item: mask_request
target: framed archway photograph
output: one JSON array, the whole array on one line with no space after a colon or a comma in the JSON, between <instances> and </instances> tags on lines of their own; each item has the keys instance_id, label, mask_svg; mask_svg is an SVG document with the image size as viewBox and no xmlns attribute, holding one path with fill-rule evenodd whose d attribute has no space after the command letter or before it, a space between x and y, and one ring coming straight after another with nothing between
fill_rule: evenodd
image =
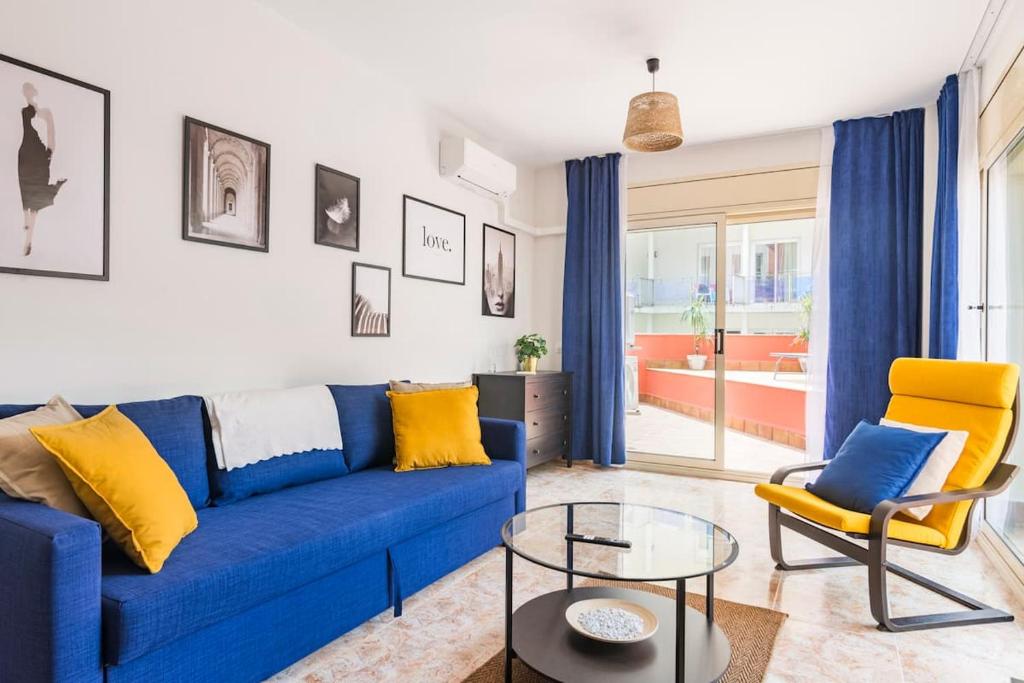
<instances>
[{"instance_id":1,"label":"framed archway photograph","mask_svg":"<svg viewBox=\"0 0 1024 683\"><path fill-rule=\"evenodd\" d=\"M30 275L106 281L109 277L110 91L7 56L0 55L0 158L5 160L0 166L0 272Z\"/></svg>"},{"instance_id":2,"label":"framed archway photograph","mask_svg":"<svg viewBox=\"0 0 1024 683\"><path fill-rule=\"evenodd\" d=\"M182 237L186 240L265 252L269 252L269 219L270 145L260 141L186 116L184 120L184 144Z\"/></svg>"}]
</instances>

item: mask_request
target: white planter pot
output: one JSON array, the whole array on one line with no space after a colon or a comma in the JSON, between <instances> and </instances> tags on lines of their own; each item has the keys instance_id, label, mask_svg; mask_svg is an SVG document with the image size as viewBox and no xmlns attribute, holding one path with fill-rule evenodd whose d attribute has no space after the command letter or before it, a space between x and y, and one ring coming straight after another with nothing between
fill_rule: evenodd
<instances>
[{"instance_id":1,"label":"white planter pot","mask_svg":"<svg viewBox=\"0 0 1024 683\"><path fill-rule=\"evenodd\" d=\"M707 357L703 355L688 355L687 358L688 365L690 370L702 370L706 367Z\"/></svg>"}]
</instances>

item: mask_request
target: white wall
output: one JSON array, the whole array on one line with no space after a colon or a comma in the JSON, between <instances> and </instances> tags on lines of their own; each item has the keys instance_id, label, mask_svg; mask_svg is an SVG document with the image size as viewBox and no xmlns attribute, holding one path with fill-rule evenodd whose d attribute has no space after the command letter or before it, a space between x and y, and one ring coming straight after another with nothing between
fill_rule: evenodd
<instances>
[{"instance_id":1,"label":"white wall","mask_svg":"<svg viewBox=\"0 0 1024 683\"><path fill-rule=\"evenodd\" d=\"M110 279L107 283L0 274L0 402L44 400L57 391L74 401L120 401L176 394L326 382L371 382L396 377L431 380L467 377L473 371L513 368L512 341L531 329L533 237L518 235L517 318L508 320L481 316L481 222L497 220L496 205L438 178L437 147L441 133L473 133L406 94L402 86L347 60L265 8L246 0L156 2L36 0L0 4L0 50L6 54L106 88L112 92ZM269 255L181 240L182 116L191 115L272 144ZM403 192L467 213L466 287L401 277L401 219ZM318 161L362 177L362 250L358 255L312 243L313 167ZM393 332L389 339L350 338L350 285L353 260L392 267ZM514 206L533 206L531 198L519 196Z\"/></svg>"},{"instance_id":2,"label":"white wall","mask_svg":"<svg viewBox=\"0 0 1024 683\"><path fill-rule=\"evenodd\" d=\"M819 129L811 129L779 133L771 135L725 141L717 143L681 147L669 152L653 154L630 154L628 165L628 179L630 184L705 175L720 174L736 171L806 163L817 165L819 161L820 133Z\"/></svg>"}]
</instances>

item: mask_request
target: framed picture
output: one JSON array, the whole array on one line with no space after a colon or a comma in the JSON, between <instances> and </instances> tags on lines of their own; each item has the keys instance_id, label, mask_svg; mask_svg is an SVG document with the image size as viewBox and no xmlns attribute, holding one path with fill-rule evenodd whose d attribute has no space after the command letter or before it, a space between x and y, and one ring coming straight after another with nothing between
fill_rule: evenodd
<instances>
[{"instance_id":1,"label":"framed picture","mask_svg":"<svg viewBox=\"0 0 1024 683\"><path fill-rule=\"evenodd\" d=\"M516 248L516 237L514 233L487 224L483 224L482 292L482 315L510 318L515 318Z\"/></svg>"},{"instance_id":2,"label":"framed picture","mask_svg":"<svg viewBox=\"0 0 1024 683\"><path fill-rule=\"evenodd\" d=\"M0 165L0 272L105 281L109 279L109 207L110 91L0 54Z\"/></svg>"},{"instance_id":3,"label":"framed picture","mask_svg":"<svg viewBox=\"0 0 1024 683\"><path fill-rule=\"evenodd\" d=\"M315 168L315 207L314 240L317 244L355 251L359 251L359 237L360 181L357 177L317 164Z\"/></svg>"},{"instance_id":4,"label":"framed picture","mask_svg":"<svg viewBox=\"0 0 1024 683\"><path fill-rule=\"evenodd\" d=\"M351 336L356 337L389 337L391 329L391 268L354 262L352 266L352 305Z\"/></svg>"},{"instance_id":5,"label":"framed picture","mask_svg":"<svg viewBox=\"0 0 1024 683\"><path fill-rule=\"evenodd\" d=\"M403 194L403 276L408 277L460 285L465 285L465 251L466 221L464 214Z\"/></svg>"},{"instance_id":6,"label":"framed picture","mask_svg":"<svg viewBox=\"0 0 1024 683\"><path fill-rule=\"evenodd\" d=\"M269 191L270 145L187 116L184 121L184 148L182 237L186 240L267 252L269 248Z\"/></svg>"}]
</instances>

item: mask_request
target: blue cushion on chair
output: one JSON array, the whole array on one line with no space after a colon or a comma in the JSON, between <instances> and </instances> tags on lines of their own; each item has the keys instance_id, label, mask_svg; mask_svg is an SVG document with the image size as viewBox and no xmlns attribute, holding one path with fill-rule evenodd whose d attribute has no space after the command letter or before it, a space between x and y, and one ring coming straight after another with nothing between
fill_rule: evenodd
<instances>
[{"instance_id":1,"label":"blue cushion on chair","mask_svg":"<svg viewBox=\"0 0 1024 683\"><path fill-rule=\"evenodd\" d=\"M337 405L345 459L350 472L354 472L372 467L392 465L395 451L391 406L386 393L389 389L389 384L371 385L328 385Z\"/></svg>"},{"instance_id":2,"label":"blue cushion on chair","mask_svg":"<svg viewBox=\"0 0 1024 683\"><path fill-rule=\"evenodd\" d=\"M880 501L902 496L916 477L931 453L946 435L946 432L924 433L893 427L874 425L862 420L848 436L834 458L824 469L815 482L806 485L807 490L827 501L842 508L870 514Z\"/></svg>"}]
</instances>

